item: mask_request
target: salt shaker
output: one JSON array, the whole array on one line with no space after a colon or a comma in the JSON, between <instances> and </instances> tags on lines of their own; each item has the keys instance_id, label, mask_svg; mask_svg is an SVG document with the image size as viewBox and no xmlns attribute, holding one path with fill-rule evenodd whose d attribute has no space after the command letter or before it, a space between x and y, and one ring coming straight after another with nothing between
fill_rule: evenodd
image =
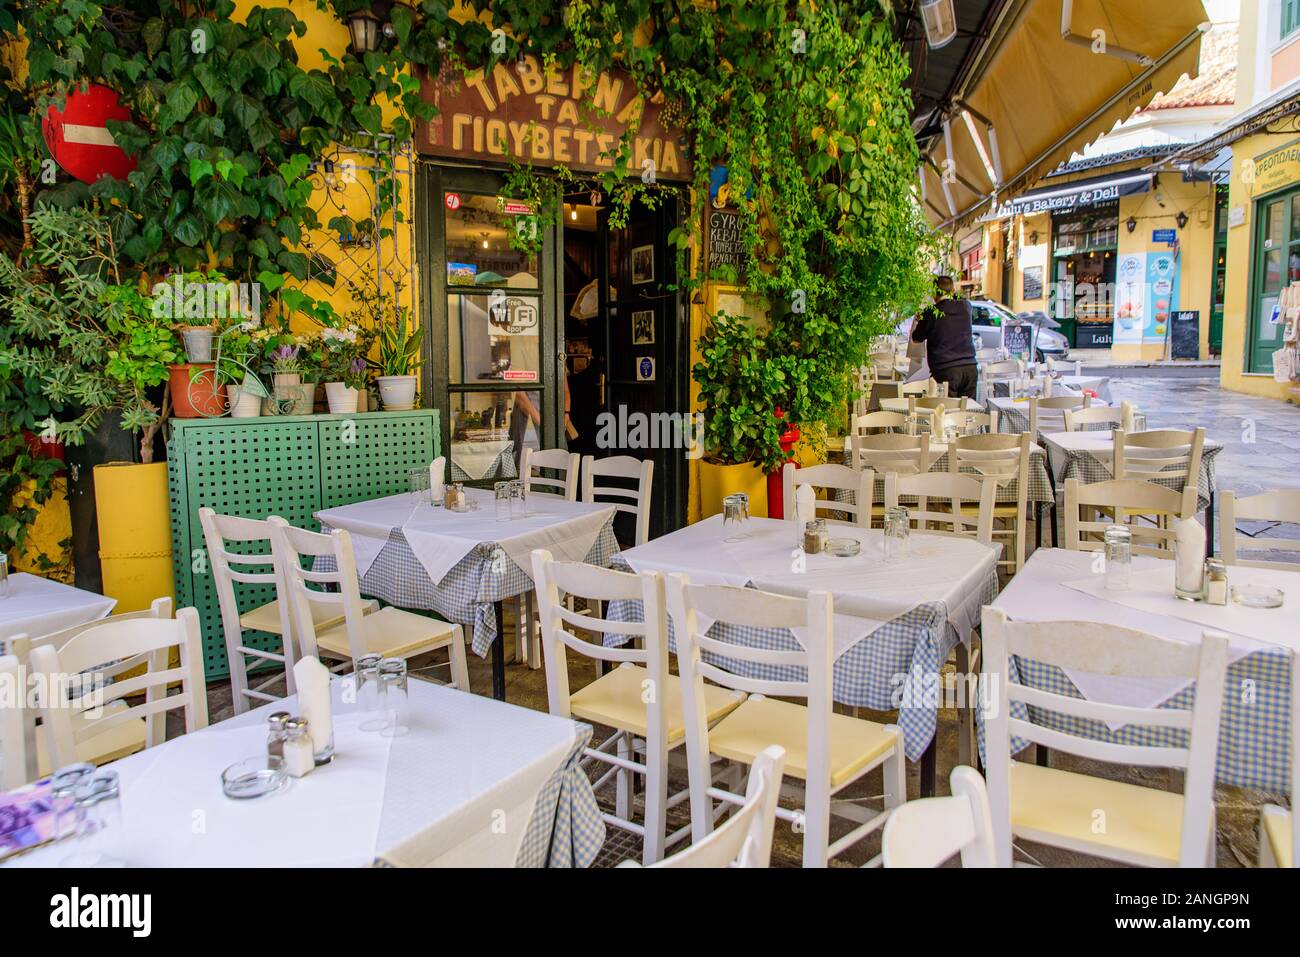
<instances>
[{"instance_id":1,"label":"salt shaker","mask_svg":"<svg viewBox=\"0 0 1300 957\"><path fill-rule=\"evenodd\" d=\"M803 549L806 554L820 554L823 550L824 520L819 519L805 523L803 539Z\"/></svg>"},{"instance_id":2,"label":"salt shaker","mask_svg":"<svg viewBox=\"0 0 1300 957\"><path fill-rule=\"evenodd\" d=\"M1228 585L1226 564L1220 559L1212 557L1205 560L1204 569L1204 590L1206 604L1223 606L1227 604L1229 590Z\"/></svg>"},{"instance_id":3,"label":"salt shaker","mask_svg":"<svg viewBox=\"0 0 1300 957\"><path fill-rule=\"evenodd\" d=\"M285 724L292 717L288 712L278 711L269 716L268 723L267 752L268 756L284 757Z\"/></svg>"},{"instance_id":4,"label":"salt shaker","mask_svg":"<svg viewBox=\"0 0 1300 957\"><path fill-rule=\"evenodd\" d=\"M290 717L284 723L283 754L287 773L294 777L301 777L313 770L315 766L313 747L307 720L300 717Z\"/></svg>"}]
</instances>

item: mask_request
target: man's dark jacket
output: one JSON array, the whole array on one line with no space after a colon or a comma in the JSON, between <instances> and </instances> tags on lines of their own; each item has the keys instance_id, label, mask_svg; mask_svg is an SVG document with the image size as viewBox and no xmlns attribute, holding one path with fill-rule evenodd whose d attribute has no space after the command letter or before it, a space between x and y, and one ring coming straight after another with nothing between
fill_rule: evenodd
<instances>
[{"instance_id":1,"label":"man's dark jacket","mask_svg":"<svg viewBox=\"0 0 1300 957\"><path fill-rule=\"evenodd\" d=\"M972 338L972 314L969 302L963 299L945 298L923 312L914 324L911 337L913 341L926 342L928 367L932 373L959 366L975 364L975 353Z\"/></svg>"}]
</instances>

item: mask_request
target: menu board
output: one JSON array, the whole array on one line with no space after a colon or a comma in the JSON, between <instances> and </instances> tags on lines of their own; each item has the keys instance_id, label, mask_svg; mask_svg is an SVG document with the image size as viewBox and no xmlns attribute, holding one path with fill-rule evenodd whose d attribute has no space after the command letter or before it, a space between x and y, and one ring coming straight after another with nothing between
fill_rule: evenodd
<instances>
[{"instance_id":1,"label":"menu board","mask_svg":"<svg viewBox=\"0 0 1300 957\"><path fill-rule=\"evenodd\" d=\"M1036 300L1043 297L1043 276L1044 270L1042 266L1024 267L1022 275L1023 284L1022 295L1023 300Z\"/></svg>"},{"instance_id":2,"label":"menu board","mask_svg":"<svg viewBox=\"0 0 1300 957\"><path fill-rule=\"evenodd\" d=\"M744 252L743 246L740 209L733 207L709 208L707 215L707 226L705 232L705 260L706 270L711 271L723 266L732 266L736 271L738 279L743 277Z\"/></svg>"},{"instance_id":3,"label":"menu board","mask_svg":"<svg viewBox=\"0 0 1300 957\"><path fill-rule=\"evenodd\" d=\"M1170 335L1170 357L1174 359L1199 359L1199 310L1184 310L1172 313Z\"/></svg>"},{"instance_id":4,"label":"menu board","mask_svg":"<svg viewBox=\"0 0 1300 957\"><path fill-rule=\"evenodd\" d=\"M1032 348L1033 325L1026 323L1019 324L1009 324L1003 326L1003 346L1011 356L1028 355Z\"/></svg>"}]
</instances>

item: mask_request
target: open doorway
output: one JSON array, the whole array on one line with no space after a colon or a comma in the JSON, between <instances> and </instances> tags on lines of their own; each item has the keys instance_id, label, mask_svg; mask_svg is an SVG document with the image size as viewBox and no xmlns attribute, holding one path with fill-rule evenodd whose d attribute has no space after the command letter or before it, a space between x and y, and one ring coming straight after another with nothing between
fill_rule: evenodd
<instances>
[{"instance_id":1,"label":"open doorway","mask_svg":"<svg viewBox=\"0 0 1300 957\"><path fill-rule=\"evenodd\" d=\"M597 458L620 455L655 461L650 530L652 537L681 526L685 519L687 469L684 450L673 441L678 433L665 425L665 414L684 413L688 407L687 337L682 328L683 306L676 284L676 267L666 237L679 218L676 197L669 193L655 208L638 202L623 225L611 226L609 212L598 194L586 189L572 189L565 197L562 219L561 310L569 400L568 448ZM620 515L615 527L621 542L631 542L631 516Z\"/></svg>"}]
</instances>

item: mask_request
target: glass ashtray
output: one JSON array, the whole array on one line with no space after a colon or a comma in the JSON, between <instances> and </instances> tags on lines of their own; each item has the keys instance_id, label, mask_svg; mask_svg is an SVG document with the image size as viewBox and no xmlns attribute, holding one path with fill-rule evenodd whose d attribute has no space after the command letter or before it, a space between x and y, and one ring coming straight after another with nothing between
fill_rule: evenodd
<instances>
[{"instance_id":1,"label":"glass ashtray","mask_svg":"<svg viewBox=\"0 0 1300 957\"><path fill-rule=\"evenodd\" d=\"M289 779L283 758L267 754L243 760L226 768L222 773L222 791L227 797L238 800L255 798L274 793L286 786Z\"/></svg>"},{"instance_id":2,"label":"glass ashtray","mask_svg":"<svg viewBox=\"0 0 1300 957\"><path fill-rule=\"evenodd\" d=\"M1253 608L1269 609L1281 607L1284 601L1284 592L1279 588L1268 586L1247 584L1232 586L1232 599L1238 604Z\"/></svg>"},{"instance_id":3,"label":"glass ashtray","mask_svg":"<svg viewBox=\"0 0 1300 957\"><path fill-rule=\"evenodd\" d=\"M832 538L827 542L826 551L836 557L853 557L859 555L861 551L861 544L857 539L849 538Z\"/></svg>"}]
</instances>

